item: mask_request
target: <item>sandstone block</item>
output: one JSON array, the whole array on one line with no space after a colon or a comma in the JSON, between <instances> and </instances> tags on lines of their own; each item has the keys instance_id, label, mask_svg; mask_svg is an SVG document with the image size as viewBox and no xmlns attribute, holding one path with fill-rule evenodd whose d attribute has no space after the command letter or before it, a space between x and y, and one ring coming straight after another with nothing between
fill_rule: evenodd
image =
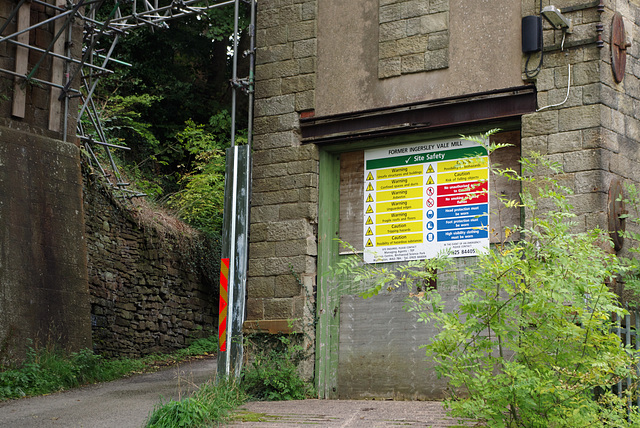
<instances>
[{"instance_id":1,"label":"sandstone block","mask_svg":"<svg viewBox=\"0 0 640 428\"><path fill-rule=\"evenodd\" d=\"M270 299L264 301L264 319L270 319L291 318L294 314L294 302L292 298L281 298L279 299Z\"/></svg>"},{"instance_id":2,"label":"sandstone block","mask_svg":"<svg viewBox=\"0 0 640 428\"><path fill-rule=\"evenodd\" d=\"M558 126L557 130L561 132L566 131L576 130L598 126L600 123L601 110L599 105L589 105L583 106L561 109L558 111Z\"/></svg>"},{"instance_id":3,"label":"sandstone block","mask_svg":"<svg viewBox=\"0 0 640 428\"><path fill-rule=\"evenodd\" d=\"M317 43L315 38L313 39L302 40L294 42L293 49L293 57L297 59L302 58L311 57L315 57L317 49L316 48Z\"/></svg>"},{"instance_id":4,"label":"sandstone block","mask_svg":"<svg viewBox=\"0 0 640 428\"><path fill-rule=\"evenodd\" d=\"M402 66L400 58L389 58L391 59L380 60L378 66L378 72L379 78L384 78L401 75Z\"/></svg>"},{"instance_id":5,"label":"sandstone block","mask_svg":"<svg viewBox=\"0 0 640 428\"><path fill-rule=\"evenodd\" d=\"M288 275L282 275L275 278L275 298L289 298L294 297L300 295L301 291L301 287L292 273Z\"/></svg>"},{"instance_id":6,"label":"sandstone block","mask_svg":"<svg viewBox=\"0 0 640 428\"><path fill-rule=\"evenodd\" d=\"M308 74L302 75L294 76L282 79L282 93L288 94L307 91L315 89L315 74ZM292 110L294 106L295 98L291 102Z\"/></svg>"},{"instance_id":7,"label":"sandstone block","mask_svg":"<svg viewBox=\"0 0 640 428\"><path fill-rule=\"evenodd\" d=\"M316 25L315 21L308 20L310 21L303 21L292 23L287 26L288 32L288 36L287 38L290 42L303 40L307 39L311 39L316 37Z\"/></svg>"},{"instance_id":8,"label":"sandstone block","mask_svg":"<svg viewBox=\"0 0 640 428\"><path fill-rule=\"evenodd\" d=\"M307 91L296 93L296 97L295 106L296 111L302 111L311 110L315 109L315 91L310 90Z\"/></svg>"},{"instance_id":9,"label":"sandstone block","mask_svg":"<svg viewBox=\"0 0 640 428\"><path fill-rule=\"evenodd\" d=\"M255 112L256 116L271 116L282 115L294 112L294 108L295 96L291 94L277 96L261 99L255 99Z\"/></svg>"},{"instance_id":10,"label":"sandstone block","mask_svg":"<svg viewBox=\"0 0 640 428\"><path fill-rule=\"evenodd\" d=\"M522 116L522 137L531 137L552 134L558 132L558 110L547 110Z\"/></svg>"},{"instance_id":11,"label":"sandstone block","mask_svg":"<svg viewBox=\"0 0 640 428\"><path fill-rule=\"evenodd\" d=\"M255 93L256 99L272 97L277 96L282 94L281 89L281 79L270 79L268 80L263 80L256 82L255 87Z\"/></svg>"},{"instance_id":12,"label":"sandstone block","mask_svg":"<svg viewBox=\"0 0 640 428\"><path fill-rule=\"evenodd\" d=\"M548 153L561 153L577 151L582 148L582 131L571 131L549 135L548 138Z\"/></svg>"},{"instance_id":13,"label":"sandstone block","mask_svg":"<svg viewBox=\"0 0 640 428\"><path fill-rule=\"evenodd\" d=\"M425 52L425 70L435 70L445 68L447 68L449 64L449 52L448 48L442 49Z\"/></svg>"},{"instance_id":14,"label":"sandstone block","mask_svg":"<svg viewBox=\"0 0 640 428\"><path fill-rule=\"evenodd\" d=\"M564 154L564 170L567 172L576 172L581 171L596 170L600 169L605 170L609 170L610 152L602 149L593 149L591 150L585 150Z\"/></svg>"},{"instance_id":15,"label":"sandstone block","mask_svg":"<svg viewBox=\"0 0 640 428\"><path fill-rule=\"evenodd\" d=\"M255 298L249 295L247 302L247 320L257 320L264 319L264 299L260 298Z\"/></svg>"},{"instance_id":16,"label":"sandstone block","mask_svg":"<svg viewBox=\"0 0 640 428\"><path fill-rule=\"evenodd\" d=\"M275 295L275 277L271 276L268 277L251 275L247 280L247 290L248 296L255 298L273 298Z\"/></svg>"}]
</instances>

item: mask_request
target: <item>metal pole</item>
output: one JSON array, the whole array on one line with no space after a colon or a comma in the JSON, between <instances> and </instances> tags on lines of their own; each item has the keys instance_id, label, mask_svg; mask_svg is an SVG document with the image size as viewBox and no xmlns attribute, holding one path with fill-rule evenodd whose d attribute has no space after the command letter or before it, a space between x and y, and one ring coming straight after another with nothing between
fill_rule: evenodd
<instances>
[{"instance_id":1,"label":"metal pole","mask_svg":"<svg viewBox=\"0 0 640 428\"><path fill-rule=\"evenodd\" d=\"M232 84L232 96L231 119L231 147L235 147L236 121L237 75L238 53L238 31L239 9L239 0L235 0L234 21L233 50ZM235 198L234 200L234 206L235 204Z\"/></svg>"},{"instance_id":2,"label":"metal pole","mask_svg":"<svg viewBox=\"0 0 640 428\"><path fill-rule=\"evenodd\" d=\"M254 80L255 58L255 42L256 28L255 30L256 22L255 23L256 15L256 0L252 0L250 6L251 7L250 14L250 41L249 62L250 60L249 69L249 88L248 111L247 140L247 144L250 148L252 144L253 113L254 91Z\"/></svg>"},{"instance_id":3,"label":"metal pole","mask_svg":"<svg viewBox=\"0 0 640 428\"><path fill-rule=\"evenodd\" d=\"M233 331L234 289L236 285L235 276L236 252L236 227L237 205L238 169L238 158L239 154L237 146L233 146L233 153L234 158L233 165L233 177L231 205L231 218L230 225L231 227L229 244L230 248L229 255L230 255L229 272L228 301L229 303L227 315L227 342L226 363L225 368L227 377L230 373L232 348L231 344L236 333Z\"/></svg>"}]
</instances>

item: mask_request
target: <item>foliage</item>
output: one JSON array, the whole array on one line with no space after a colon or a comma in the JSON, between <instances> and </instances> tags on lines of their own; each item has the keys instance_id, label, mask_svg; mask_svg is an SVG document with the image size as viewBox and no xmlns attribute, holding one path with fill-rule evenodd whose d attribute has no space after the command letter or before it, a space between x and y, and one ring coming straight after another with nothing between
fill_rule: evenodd
<instances>
[{"instance_id":1,"label":"foliage","mask_svg":"<svg viewBox=\"0 0 640 428\"><path fill-rule=\"evenodd\" d=\"M59 350L51 348L38 349L29 346L26 359L20 368L4 370L0 372L0 400L45 394L79 386L84 384L112 380L132 372L140 370L145 366L141 361L127 359L108 361L88 350L84 349L76 353L66 354Z\"/></svg>"},{"instance_id":2,"label":"foliage","mask_svg":"<svg viewBox=\"0 0 640 428\"><path fill-rule=\"evenodd\" d=\"M299 376L296 363L301 360L303 352L301 346L293 345L290 338L283 336L279 336L280 346L267 351L257 352L251 365L245 369L243 380L243 388L252 399L273 401L305 399L311 392L309 385Z\"/></svg>"},{"instance_id":3,"label":"foliage","mask_svg":"<svg viewBox=\"0 0 640 428\"><path fill-rule=\"evenodd\" d=\"M222 380L218 382L208 382L200 386L192 396L179 401L172 400L166 403L157 406L149 417L145 426L149 428L202 427L229 420L233 410L246 401L246 395L234 380Z\"/></svg>"},{"instance_id":4,"label":"foliage","mask_svg":"<svg viewBox=\"0 0 640 428\"><path fill-rule=\"evenodd\" d=\"M212 336L195 340L189 347L179 350L172 354L152 355L137 359L117 359L107 360L88 349L84 349L75 353L66 353L59 349L52 346L39 347L35 346L28 346L26 360L17 368L6 368L0 371L0 400L18 398L45 394L68 389L91 383L110 381L130 374L154 370L170 364L174 364L191 357L215 353L217 349L217 336Z\"/></svg>"},{"instance_id":5,"label":"foliage","mask_svg":"<svg viewBox=\"0 0 640 428\"><path fill-rule=\"evenodd\" d=\"M224 151L229 144L231 92L229 82L231 75L231 35L234 29L234 7L229 6L212 9L197 16L190 16L169 22L166 28L143 28L129 33L118 42L113 57L132 66L115 68L114 73L104 78L93 97L100 110L100 114L108 142L129 147L128 151L115 151L115 163L132 188L148 195L149 199L177 210L179 216L193 226L207 232L219 231L221 227L224 186ZM246 126L247 99L239 96L236 126L240 135L238 143L243 143L242 131ZM242 3L240 7L240 50L247 48L248 6ZM240 58L239 75L247 74L248 59ZM91 129L93 124L83 118L85 128ZM110 165L111 158L103 158L104 165ZM106 49L110 46L96 46ZM124 10L131 6L123 5Z\"/></svg>"},{"instance_id":6,"label":"foliage","mask_svg":"<svg viewBox=\"0 0 640 428\"><path fill-rule=\"evenodd\" d=\"M227 112L223 111L212 117L209 126L198 125L192 121L187 121L185 128L175 137L181 146L192 156L190 167L181 177L179 181L181 190L172 195L168 201L169 206L175 209L179 217L195 227L207 232L221 231L224 204L225 164L226 132L230 127L230 119Z\"/></svg>"},{"instance_id":7,"label":"foliage","mask_svg":"<svg viewBox=\"0 0 640 428\"><path fill-rule=\"evenodd\" d=\"M437 324L441 330L426 347L427 353L435 362L439 376L448 378L452 396L445 402L452 416L481 421L492 427L570 427L583 426L606 427L638 426L640 419L637 408L627 408L628 392L620 398L611 392L617 382L632 379L627 391L633 391L638 384L634 366L638 363L638 353L622 344L620 338L612 333L611 314L622 315L626 313L607 284L629 270L608 248L611 244L606 234L598 230L579 232L566 197L570 192L557 183L558 166L548 162L541 156L533 154L530 159L522 159L523 175L511 170L492 169L492 172L522 182L521 202L509 204L523 206L527 214L527 224L519 229L521 239L517 242L504 242L477 256L477 264L465 272L474 281L459 295L457 308L446 311L441 294L427 285L437 270L452 269L452 261L444 254L435 259L410 263L403 267L394 269L367 265L353 259L345 259L338 264L337 273L350 272L357 277L375 284L365 295L375 295L383 289L407 286L413 291L407 305L408 310L416 312L421 322Z\"/></svg>"}]
</instances>

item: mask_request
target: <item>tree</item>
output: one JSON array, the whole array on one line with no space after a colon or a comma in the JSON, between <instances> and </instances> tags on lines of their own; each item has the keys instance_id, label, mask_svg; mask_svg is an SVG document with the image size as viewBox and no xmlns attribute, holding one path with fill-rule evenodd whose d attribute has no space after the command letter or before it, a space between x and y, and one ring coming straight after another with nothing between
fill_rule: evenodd
<instances>
[{"instance_id":1,"label":"tree","mask_svg":"<svg viewBox=\"0 0 640 428\"><path fill-rule=\"evenodd\" d=\"M129 151L118 153L121 168L133 185L157 201L177 210L184 220L206 231L218 230L221 223L224 175L224 149L229 146L230 120L231 37L234 28L233 7L220 7L209 10L206 15L190 16L169 22L168 28L145 28L136 30L121 39L114 53L116 59L130 63L132 67L119 67L115 74L105 79L95 98L101 101L103 123L110 142L129 147ZM245 133L247 104L241 96L236 126L241 142ZM245 28L247 11L243 7L240 28ZM240 50L248 40L243 31ZM240 74L247 65L241 62Z\"/></svg>"}]
</instances>

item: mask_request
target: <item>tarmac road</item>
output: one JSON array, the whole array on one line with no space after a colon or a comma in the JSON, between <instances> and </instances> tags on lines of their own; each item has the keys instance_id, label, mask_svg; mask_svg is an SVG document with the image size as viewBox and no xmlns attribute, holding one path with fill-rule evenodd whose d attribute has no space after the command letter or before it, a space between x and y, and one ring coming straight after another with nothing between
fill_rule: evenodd
<instances>
[{"instance_id":1,"label":"tarmac road","mask_svg":"<svg viewBox=\"0 0 640 428\"><path fill-rule=\"evenodd\" d=\"M141 428L154 407L162 400L176 399L192 390L193 386L205 382L213 377L216 371L215 357L188 362L156 373L140 375L116 381L98 384L46 396L16 400L0 403L0 427L13 428ZM245 417L230 425L234 427L306 427L310 426L350 428L421 427L443 428L453 425L453 421L446 418L440 402L336 400L302 400L282 402L248 402L238 412Z\"/></svg>"},{"instance_id":2,"label":"tarmac road","mask_svg":"<svg viewBox=\"0 0 640 428\"><path fill-rule=\"evenodd\" d=\"M0 427L17 428L138 428L143 426L149 414L160 401L169 401L191 391L194 385L203 383L212 378L216 370L215 357L188 362L154 373L139 375L115 381L97 384L50 395L16 400L0 403Z\"/></svg>"}]
</instances>

